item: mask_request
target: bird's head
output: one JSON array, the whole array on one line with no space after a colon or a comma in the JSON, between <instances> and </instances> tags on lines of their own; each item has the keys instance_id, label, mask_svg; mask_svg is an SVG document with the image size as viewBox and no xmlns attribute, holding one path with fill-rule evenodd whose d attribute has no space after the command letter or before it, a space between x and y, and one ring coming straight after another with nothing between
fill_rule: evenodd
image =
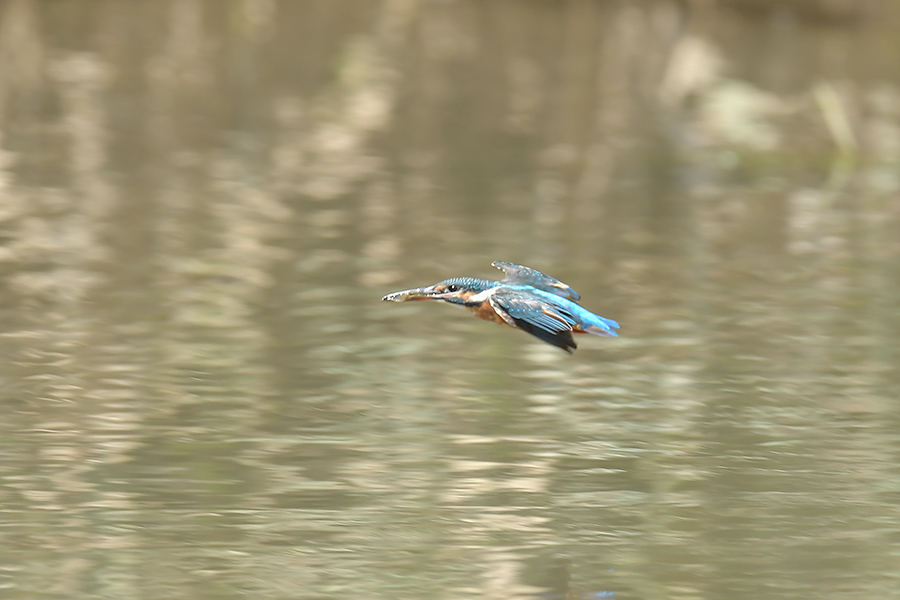
<instances>
[{"instance_id":1,"label":"bird's head","mask_svg":"<svg viewBox=\"0 0 900 600\"><path fill-rule=\"evenodd\" d=\"M448 279L427 287L417 288L395 292L384 296L381 300L396 302L428 300L440 300L456 304L464 304L475 295L497 285L496 282L465 277Z\"/></svg>"}]
</instances>

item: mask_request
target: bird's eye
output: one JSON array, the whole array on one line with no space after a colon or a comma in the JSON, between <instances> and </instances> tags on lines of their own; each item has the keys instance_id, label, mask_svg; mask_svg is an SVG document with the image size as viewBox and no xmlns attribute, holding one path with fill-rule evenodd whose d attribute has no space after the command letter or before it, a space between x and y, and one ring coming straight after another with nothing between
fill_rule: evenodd
<instances>
[{"instance_id":1,"label":"bird's eye","mask_svg":"<svg viewBox=\"0 0 900 600\"><path fill-rule=\"evenodd\" d=\"M450 293L456 292L460 290L460 286L459 286L455 284L450 284L446 286L445 291L448 292L452 292Z\"/></svg>"}]
</instances>

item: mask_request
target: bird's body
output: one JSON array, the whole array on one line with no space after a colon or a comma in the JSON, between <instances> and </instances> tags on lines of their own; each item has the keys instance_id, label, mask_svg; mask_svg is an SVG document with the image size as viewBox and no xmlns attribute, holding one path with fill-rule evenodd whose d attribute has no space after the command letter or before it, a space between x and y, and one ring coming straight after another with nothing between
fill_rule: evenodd
<instances>
[{"instance_id":1,"label":"bird's body","mask_svg":"<svg viewBox=\"0 0 900 600\"><path fill-rule=\"evenodd\" d=\"M588 333L601 336L617 336L618 323L595 314L576 304L581 296L567 285L534 269L501 261L494 261L493 266L502 269L506 275L500 282L466 277L448 279L431 286L392 293L384 297L385 301L439 300L464 306L479 318L520 329L569 352L577 347L572 338L572 333Z\"/></svg>"}]
</instances>

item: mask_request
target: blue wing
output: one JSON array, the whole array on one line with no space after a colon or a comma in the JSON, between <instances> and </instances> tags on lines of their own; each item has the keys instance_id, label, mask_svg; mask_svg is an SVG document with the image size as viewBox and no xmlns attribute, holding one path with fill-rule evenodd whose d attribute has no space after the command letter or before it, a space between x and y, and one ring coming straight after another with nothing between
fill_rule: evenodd
<instances>
[{"instance_id":1,"label":"blue wing","mask_svg":"<svg viewBox=\"0 0 900 600\"><path fill-rule=\"evenodd\" d=\"M494 261L491 265L505 272L505 276L500 282L518 285L530 285L538 289L575 301L580 300L580 295L568 285L552 277L545 275L539 271L529 267L504 261Z\"/></svg>"},{"instance_id":2,"label":"blue wing","mask_svg":"<svg viewBox=\"0 0 900 600\"><path fill-rule=\"evenodd\" d=\"M489 300L492 307L507 323L562 349L570 353L577 347L572 337L572 331L578 322L577 318L563 307L548 304L540 299L527 296L513 290L499 288L490 295Z\"/></svg>"}]
</instances>

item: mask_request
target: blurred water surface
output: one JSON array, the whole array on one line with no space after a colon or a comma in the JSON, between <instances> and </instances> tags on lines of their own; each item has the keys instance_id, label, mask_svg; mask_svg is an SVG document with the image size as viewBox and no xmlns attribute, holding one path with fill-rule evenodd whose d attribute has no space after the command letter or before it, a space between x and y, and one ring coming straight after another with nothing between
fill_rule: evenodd
<instances>
[{"instance_id":1,"label":"blurred water surface","mask_svg":"<svg viewBox=\"0 0 900 600\"><path fill-rule=\"evenodd\" d=\"M0 598L579 598L880 599L900 597L900 86L897 4L873 2L656 2L151 0L130 2L6 0L0 3L0 460ZM573 285L589 308L623 323L620 339L582 338L575 356L445 306L381 304L384 293L460 275L491 277L495 258L530 264Z\"/></svg>"}]
</instances>

